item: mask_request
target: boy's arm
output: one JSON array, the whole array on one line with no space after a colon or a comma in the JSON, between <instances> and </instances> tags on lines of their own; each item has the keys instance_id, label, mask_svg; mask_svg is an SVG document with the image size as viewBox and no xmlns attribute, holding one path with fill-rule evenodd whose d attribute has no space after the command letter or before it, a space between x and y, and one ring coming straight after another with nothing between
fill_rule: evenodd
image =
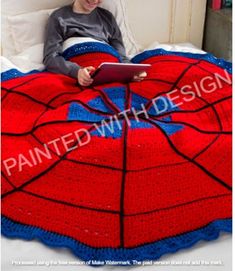
<instances>
[{"instance_id":1,"label":"boy's arm","mask_svg":"<svg viewBox=\"0 0 235 271\"><path fill-rule=\"evenodd\" d=\"M113 33L111 38L110 39L109 44L117 50L121 58L122 62L126 63L130 63L131 62L129 58L126 55L126 50L123 43L123 40L121 32L114 17L112 15L112 25L113 29L112 33Z\"/></svg>"},{"instance_id":2,"label":"boy's arm","mask_svg":"<svg viewBox=\"0 0 235 271\"><path fill-rule=\"evenodd\" d=\"M44 48L44 57L43 62L47 69L47 70L52 72L59 73L75 78L78 78L78 72L80 68L78 64L70 62L65 60L62 55L63 50L62 52L63 41L64 41L61 27L56 17L51 16L49 19L46 29L45 41Z\"/></svg>"}]
</instances>

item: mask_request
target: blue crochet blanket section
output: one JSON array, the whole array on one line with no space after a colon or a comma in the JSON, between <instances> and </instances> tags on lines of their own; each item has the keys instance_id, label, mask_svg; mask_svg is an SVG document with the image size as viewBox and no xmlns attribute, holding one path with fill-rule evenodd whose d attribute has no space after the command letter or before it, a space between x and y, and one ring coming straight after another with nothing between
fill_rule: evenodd
<instances>
[{"instance_id":1,"label":"blue crochet blanket section","mask_svg":"<svg viewBox=\"0 0 235 271\"><path fill-rule=\"evenodd\" d=\"M166 55L179 56L186 57L194 59L199 59L207 61L220 67L226 70L230 73L232 73L232 63L225 60L214 57L212 54L197 54L193 53L179 52L167 51L163 49L154 49L152 50L148 50L141 53L132 58L130 62L136 63L140 63L145 60L153 56L159 56ZM102 52L110 54L117 57L121 62L120 57L115 49L110 46L110 45L98 42L86 42L81 44L76 44L65 50L62 55L67 60L75 56L82 55L88 53ZM11 69L1 73L1 82L8 80L37 73L44 72L42 71L35 70L25 73L24 73L16 69Z\"/></svg>"},{"instance_id":2,"label":"blue crochet blanket section","mask_svg":"<svg viewBox=\"0 0 235 271\"><path fill-rule=\"evenodd\" d=\"M29 75L40 73L42 71L37 70L33 70L25 73L20 71L16 69L11 69L1 73L1 82L2 82L12 79L22 77Z\"/></svg>"},{"instance_id":3,"label":"blue crochet blanket section","mask_svg":"<svg viewBox=\"0 0 235 271\"><path fill-rule=\"evenodd\" d=\"M152 50L149 50L139 54L134 57L133 57L131 61L134 63L139 63L151 57L156 56L179 56L186 57L194 59L203 60L209 62L218 66L226 70L230 73L232 73L232 63L227 61L226 60L217 58L211 54L207 53L203 54L192 53L178 52L167 51L163 49L156 49Z\"/></svg>"},{"instance_id":4,"label":"blue crochet blanket section","mask_svg":"<svg viewBox=\"0 0 235 271\"><path fill-rule=\"evenodd\" d=\"M11 220L4 216L2 216L2 234L9 238L20 238L26 240L38 239L39 240L49 247L66 248L70 249L77 257L93 266L92 261L101 261L103 266L109 261L118 261L123 262L125 266L127 261L129 261L130 265L135 263L133 261L155 260L159 259L162 255L169 253L176 253L179 249L190 248L200 240L209 241L214 240L218 238L221 231L232 233L232 219L217 220L201 228L194 231L185 233L149 244L133 248L126 249L126 248L117 249L111 248L105 248L99 249L90 247L75 240L69 237L50 232L33 226L24 225Z\"/></svg>"},{"instance_id":5,"label":"blue crochet blanket section","mask_svg":"<svg viewBox=\"0 0 235 271\"><path fill-rule=\"evenodd\" d=\"M109 54L119 59L120 63L121 61L121 59L117 51L111 46L105 43L97 42L84 42L86 43L76 44L74 45L65 50L62 54L63 57L67 60L68 60L73 57L89 53L97 53L95 52L105 53Z\"/></svg>"}]
</instances>

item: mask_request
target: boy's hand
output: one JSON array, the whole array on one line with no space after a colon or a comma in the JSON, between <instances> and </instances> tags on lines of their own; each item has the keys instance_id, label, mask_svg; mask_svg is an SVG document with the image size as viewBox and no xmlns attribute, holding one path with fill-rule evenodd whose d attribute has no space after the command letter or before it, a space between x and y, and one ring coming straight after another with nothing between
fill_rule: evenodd
<instances>
[{"instance_id":1,"label":"boy's hand","mask_svg":"<svg viewBox=\"0 0 235 271\"><path fill-rule=\"evenodd\" d=\"M78 83L82 86L88 86L92 84L93 80L90 75L90 72L94 71L96 69L92 66L88 66L90 67L81 68L79 69L78 74Z\"/></svg>"},{"instance_id":2,"label":"boy's hand","mask_svg":"<svg viewBox=\"0 0 235 271\"><path fill-rule=\"evenodd\" d=\"M143 72L139 73L140 74L134 76L133 79L133 81L138 82L142 81L146 76L147 78L147 73L146 72Z\"/></svg>"}]
</instances>

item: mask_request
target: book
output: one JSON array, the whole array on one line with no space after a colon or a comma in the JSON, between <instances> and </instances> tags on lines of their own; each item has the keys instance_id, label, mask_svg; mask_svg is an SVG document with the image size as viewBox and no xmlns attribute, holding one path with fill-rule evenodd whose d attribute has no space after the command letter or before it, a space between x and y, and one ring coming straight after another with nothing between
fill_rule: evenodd
<instances>
[{"instance_id":1,"label":"book","mask_svg":"<svg viewBox=\"0 0 235 271\"><path fill-rule=\"evenodd\" d=\"M212 0L211 2L211 6L213 10L218 10L222 8L222 0Z\"/></svg>"},{"instance_id":2,"label":"book","mask_svg":"<svg viewBox=\"0 0 235 271\"><path fill-rule=\"evenodd\" d=\"M225 8L232 8L232 0L223 0L222 3L222 7Z\"/></svg>"}]
</instances>

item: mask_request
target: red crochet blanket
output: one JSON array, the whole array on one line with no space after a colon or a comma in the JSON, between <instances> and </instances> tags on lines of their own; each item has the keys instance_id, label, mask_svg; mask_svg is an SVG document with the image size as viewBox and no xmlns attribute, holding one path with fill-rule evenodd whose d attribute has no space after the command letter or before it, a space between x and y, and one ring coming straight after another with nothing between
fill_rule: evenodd
<instances>
[{"instance_id":1,"label":"red crochet blanket","mask_svg":"<svg viewBox=\"0 0 235 271\"><path fill-rule=\"evenodd\" d=\"M132 82L125 84L115 83L85 88L80 87L74 79L65 76L44 71L25 74L12 70L2 74L2 231L5 236L29 239L37 238L49 245L68 247L80 258L88 260L136 260L157 259L163 254L190 246L200 239L210 240L218 237L219 230L231 231L231 65L208 55L202 55L167 52L163 50L152 50L136 56L132 61L153 64L147 78L142 82ZM64 53L64 57L83 66L92 65L96 67L103 61L119 62L116 52L108 46L94 43L73 46Z\"/></svg>"}]
</instances>

